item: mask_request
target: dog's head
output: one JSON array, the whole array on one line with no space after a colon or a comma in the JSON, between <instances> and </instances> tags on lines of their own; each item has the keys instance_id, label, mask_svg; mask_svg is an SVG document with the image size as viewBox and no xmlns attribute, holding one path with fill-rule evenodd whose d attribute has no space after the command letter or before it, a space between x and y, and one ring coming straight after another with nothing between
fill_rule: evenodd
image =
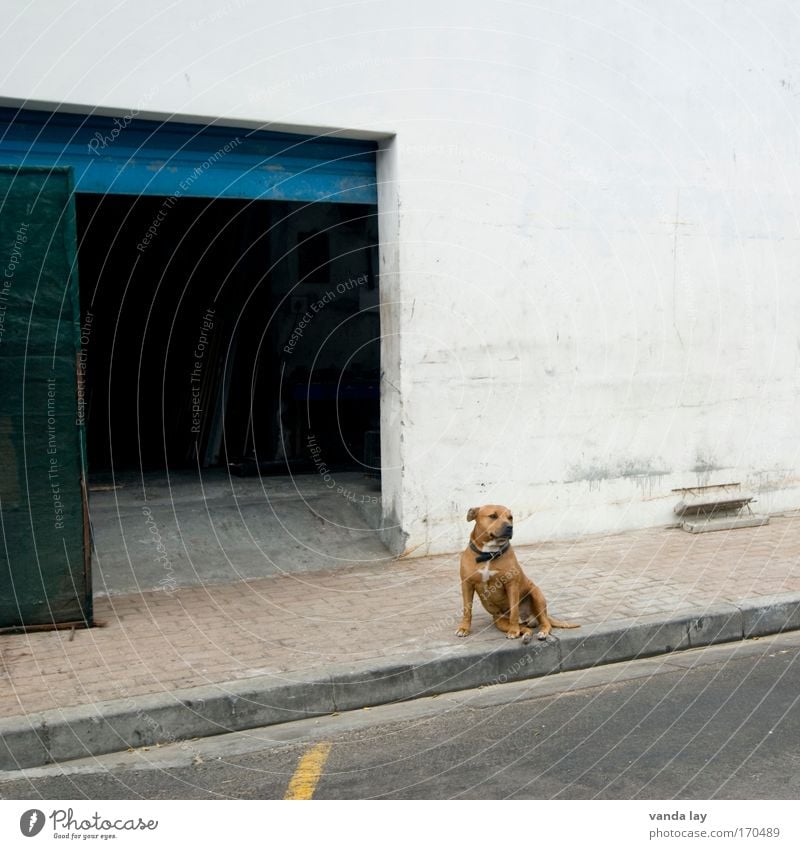
<instances>
[{"instance_id":1,"label":"dog's head","mask_svg":"<svg viewBox=\"0 0 800 849\"><path fill-rule=\"evenodd\" d=\"M499 505L485 505L481 507L470 508L467 514L467 521L475 521L473 536L479 544L494 540L502 544L510 540L513 535L513 517L511 511L506 507Z\"/></svg>"}]
</instances>

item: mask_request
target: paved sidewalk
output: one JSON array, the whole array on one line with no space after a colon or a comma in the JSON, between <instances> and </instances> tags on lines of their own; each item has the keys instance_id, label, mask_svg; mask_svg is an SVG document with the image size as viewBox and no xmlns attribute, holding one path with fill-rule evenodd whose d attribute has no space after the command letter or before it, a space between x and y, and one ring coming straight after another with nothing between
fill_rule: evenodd
<instances>
[{"instance_id":1,"label":"paved sidewalk","mask_svg":"<svg viewBox=\"0 0 800 849\"><path fill-rule=\"evenodd\" d=\"M216 691L231 692L236 682L305 682L325 678L333 669L353 672L396 668L416 657L454 659L518 650L519 641L505 641L476 600L472 636L462 641L453 635L460 615L458 554L260 579L238 583L102 598L96 602L96 617L107 624L97 629L0 636L0 731L16 718L18 728L33 722L32 715L70 707L103 715L99 703L123 700L135 711L140 697L171 697L178 691L217 685ZM603 632L626 633L636 622L667 622L683 614L699 617L711 609L732 610L744 600L767 609L777 600L794 607L800 598L800 514L774 517L766 527L693 535L674 529L655 529L515 549L527 573L543 588L552 614L584 625L579 631L555 631L562 644L580 648L590 635ZM736 639L740 624L710 640ZM181 728L165 731L167 740L181 737ZM605 655L585 661L585 666L611 658ZM51 726L54 714L48 714L41 726Z\"/></svg>"}]
</instances>

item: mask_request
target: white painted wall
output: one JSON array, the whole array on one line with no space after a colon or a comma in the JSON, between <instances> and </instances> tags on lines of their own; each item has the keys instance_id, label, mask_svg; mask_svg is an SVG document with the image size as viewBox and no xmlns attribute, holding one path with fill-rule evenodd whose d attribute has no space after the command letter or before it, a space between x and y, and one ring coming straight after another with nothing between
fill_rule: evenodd
<instances>
[{"instance_id":1,"label":"white painted wall","mask_svg":"<svg viewBox=\"0 0 800 849\"><path fill-rule=\"evenodd\" d=\"M379 167L383 249L384 404L385 510L400 526L392 542L420 554L463 546L468 506L495 500L515 508L520 542L669 523L677 487L737 480L757 490L763 511L800 507L798 424L800 420L800 254L797 195L800 184L800 19L787 1L763 0L759 3L562 0L527 2L432 0L353 2L128 2L118 5L38 1L12 21L0 41L6 72L0 92L8 100L85 105L124 114L217 118L233 124L346 130L346 134L387 138Z\"/></svg>"}]
</instances>

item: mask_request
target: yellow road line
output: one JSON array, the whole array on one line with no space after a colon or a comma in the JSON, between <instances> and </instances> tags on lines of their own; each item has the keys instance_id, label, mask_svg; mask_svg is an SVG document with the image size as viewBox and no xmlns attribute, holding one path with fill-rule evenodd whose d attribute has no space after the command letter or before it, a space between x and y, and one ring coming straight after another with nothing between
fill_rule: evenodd
<instances>
[{"instance_id":1,"label":"yellow road line","mask_svg":"<svg viewBox=\"0 0 800 849\"><path fill-rule=\"evenodd\" d=\"M331 749L331 742L322 742L311 749L302 757L288 786L284 799L295 800L311 799L322 773Z\"/></svg>"}]
</instances>

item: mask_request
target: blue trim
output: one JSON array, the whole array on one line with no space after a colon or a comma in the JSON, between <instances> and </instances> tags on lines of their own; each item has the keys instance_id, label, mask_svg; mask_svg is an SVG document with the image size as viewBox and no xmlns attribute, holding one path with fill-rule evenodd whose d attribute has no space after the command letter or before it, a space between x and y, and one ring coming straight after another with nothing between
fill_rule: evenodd
<instances>
[{"instance_id":1,"label":"blue trim","mask_svg":"<svg viewBox=\"0 0 800 849\"><path fill-rule=\"evenodd\" d=\"M211 126L80 115L0 108L0 165L70 166L74 169L75 191L86 193L202 197L377 204L375 168L377 144L373 142Z\"/></svg>"}]
</instances>

